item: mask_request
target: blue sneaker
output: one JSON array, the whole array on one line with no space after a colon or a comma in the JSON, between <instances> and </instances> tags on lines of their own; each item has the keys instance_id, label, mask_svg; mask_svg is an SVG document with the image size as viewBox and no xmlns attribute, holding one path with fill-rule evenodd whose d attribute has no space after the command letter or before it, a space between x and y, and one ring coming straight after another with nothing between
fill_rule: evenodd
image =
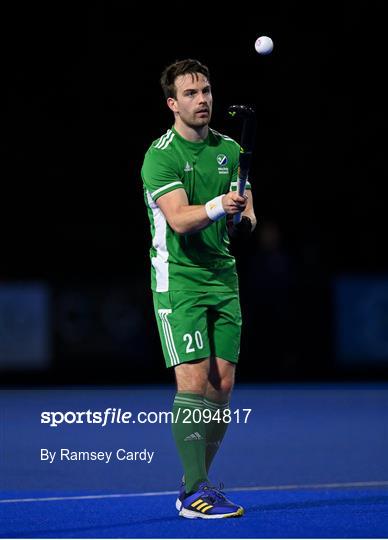
<instances>
[{"instance_id":1,"label":"blue sneaker","mask_svg":"<svg viewBox=\"0 0 388 540\"><path fill-rule=\"evenodd\" d=\"M180 511L182 507L182 502L185 497L186 497L185 487L185 483L186 482L182 481L180 488L178 497L175 504L177 510Z\"/></svg>"},{"instance_id":2,"label":"blue sneaker","mask_svg":"<svg viewBox=\"0 0 388 540\"><path fill-rule=\"evenodd\" d=\"M222 491L211 486L207 483L201 483L197 492L194 493L183 498L181 509L179 513L180 516L191 519L199 518L206 519L211 519L235 517L239 517L243 515L244 511L242 507L235 504L228 500Z\"/></svg>"}]
</instances>

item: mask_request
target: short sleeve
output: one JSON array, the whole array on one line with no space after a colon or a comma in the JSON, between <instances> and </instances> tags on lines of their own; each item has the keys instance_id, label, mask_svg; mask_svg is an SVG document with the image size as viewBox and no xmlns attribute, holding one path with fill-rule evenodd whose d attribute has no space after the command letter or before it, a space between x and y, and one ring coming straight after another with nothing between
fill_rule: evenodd
<instances>
[{"instance_id":1,"label":"short sleeve","mask_svg":"<svg viewBox=\"0 0 388 540\"><path fill-rule=\"evenodd\" d=\"M146 154L143 164L141 173L143 182L146 189L150 194L153 200L155 201L161 196L175 189L184 187L178 173L177 168L169 152L151 147Z\"/></svg>"}]
</instances>

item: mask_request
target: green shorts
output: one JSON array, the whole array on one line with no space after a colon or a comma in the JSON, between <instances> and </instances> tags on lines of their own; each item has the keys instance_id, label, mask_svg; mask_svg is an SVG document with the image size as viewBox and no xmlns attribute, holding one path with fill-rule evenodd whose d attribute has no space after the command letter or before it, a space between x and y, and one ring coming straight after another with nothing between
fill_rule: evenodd
<instances>
[{"instance_id":1,"label":"green shorts","mask_svg":"<svg viewBox=\"0 0 388 540\"><path fill-rule=\"evenodd\" d=\"M237 364L239 354L242 319L238 291L201 293L189 291L169 291L171 292L153 293L154 307L165 360L167 367L173 367L182 363L198 360L212 355Z\"/></svg>"}]
</instances>

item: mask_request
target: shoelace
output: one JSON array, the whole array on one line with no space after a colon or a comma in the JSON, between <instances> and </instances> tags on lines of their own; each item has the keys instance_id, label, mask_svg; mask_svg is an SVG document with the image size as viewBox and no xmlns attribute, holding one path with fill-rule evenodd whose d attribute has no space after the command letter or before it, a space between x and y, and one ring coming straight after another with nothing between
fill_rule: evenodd
<instances>
[{"instance_id":1,"label":"shoelace","mask_svg":"<svg viewBox=\"0 0 388 540\"><path fill-rule=\"evenodd\" d=\"M220 483L219 487L213 486L205 486L204 489L205 491L209 491L209 493L207 496L211 502L223 502L227 500L225 495L222 490L224 487L223 483Z\"/></svg>"}]
</instances>

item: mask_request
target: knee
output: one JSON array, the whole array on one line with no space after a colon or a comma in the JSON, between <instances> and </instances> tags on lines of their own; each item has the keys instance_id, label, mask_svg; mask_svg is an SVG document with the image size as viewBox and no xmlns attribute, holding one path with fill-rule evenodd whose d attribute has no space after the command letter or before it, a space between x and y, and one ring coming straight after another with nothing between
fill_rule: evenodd
<instances>
[{"instance_id":1,"label":"knee","mask_svg":"<svg viewBox=\"0 0 388 540\"><path fill-rule=\"evenodd\" d=\"M223 399L229 399L233 389L234 383L234 376L229 374L224 376L213 376L209 377L210 389L207 390L211 390L215 394Z\"/></svg>"},{"instance_id":2,"label":"knee","mask_svg":"<svg viewBox=\"0 0 388 540\"><path fill-rule=\"evenodd\" d=\"M206 390L207 386L207 379L203 377L198 376L194 376L189 379L191 380L179 381L177 384L177 388L178 392L187 392L205 395Z\"/></svg>"},{"instance_id":3,"label":"knee","mask_svg":"<svg viewBox=\"0 0 388 540\"><path fill-rule=\"evenodd\" d=\"M208 362L204 362L183 364L175 368L175 372L178 392L187 392L205 395L208 379Z\"/></svg>"},{"instance_id":4,"label":"knee","mask_svg":"<svg viewBox=\"0 0 388 540\"><path fill-rule=\"evenodd\" d=\"M219 392L228 397L228 399L229 399L233 389L234 383L234 378L230 377L226 377L221 380Z\"/></svg>"}]
</instances>

